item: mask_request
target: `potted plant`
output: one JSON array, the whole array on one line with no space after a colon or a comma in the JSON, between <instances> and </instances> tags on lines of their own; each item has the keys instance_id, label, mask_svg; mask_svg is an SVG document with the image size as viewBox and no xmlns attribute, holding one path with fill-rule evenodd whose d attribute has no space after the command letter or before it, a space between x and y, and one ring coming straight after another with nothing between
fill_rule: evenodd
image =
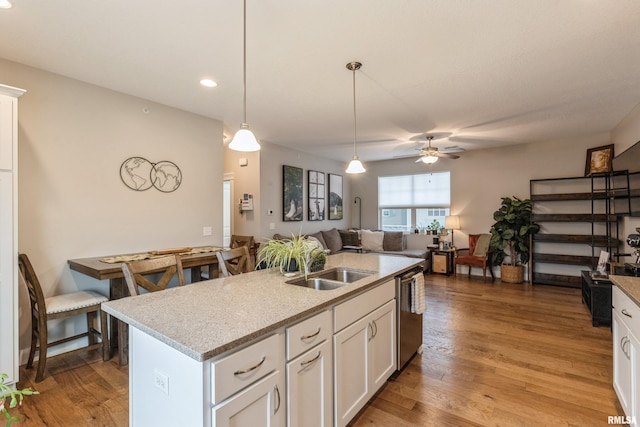
<instances>
[{"instance_id":1,"label":"potted plant","mask_svg":"<svg viewBox=\"0 0 640 427\"><path fill-rule=\"evenodd\" d=\"M510 283L522 283L524 279L524 266L529 261L530 245L530 236L538 232L540 228L538 224L531 222L532 201L528 199L522 200L514 196L513 198L503 196L500 208L494 212L493 217L495 221L491 228L491 234L490 247L493 251L492 264L501 266L501 280Z\"/></svg>"},{"instance_id":2,"label":"potted plant","mask_svg":"<svg viewBox=\"0 0 640 427\"><path fill-rule=\"evenodd\" d=\"M17 416L9 414L9 410L22 405L24 396L34 395L39 393L31 388L25 388L20 391L9 386L5 385L5 381L8 377L8 375L4 373L0 373L0 414L4 414L6 421L6 425L7 427L11 426L13 422L19 422L19 418Z\"/></svg>"},{"instance_id":3,"label":"potted plant","mask_svg":"<svg viewBox=\"0 0 640 427\"><path fill-rule=\"evenodd\" d=\"M326 260L326 254L323 248L315 241L307 238L303 235L292 235L292 239L273 239L260 246L258 253L258 258L261 264L266 268L277 268L283 273L299 271L303 272L305 276L310 272L322 269Z\"/></svg>"},{"instance_id":4,"label":"potted plant","mask_svg":"<svg viewBox=\"0 0 640 427\"><path fill-rule=\"evenodd\" d=\"M428 227L429 230L431 231L430 234L437 235L442 226L441 225L437 219L434 219L430 225Z\"/></svg>"}]
</instances>

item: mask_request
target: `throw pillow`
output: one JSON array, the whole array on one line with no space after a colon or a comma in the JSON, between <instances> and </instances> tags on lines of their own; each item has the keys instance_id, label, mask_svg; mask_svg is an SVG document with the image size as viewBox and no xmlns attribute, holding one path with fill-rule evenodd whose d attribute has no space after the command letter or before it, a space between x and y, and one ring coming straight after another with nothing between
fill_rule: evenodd
<instances>
[{"instance_id":1,"label":"throw pillow","mask_svg":"<svg viewBox=\"0 0 640 427\"><path fill-rule=\"evenodd\" d=\"M333 227L333 229L326 231L321 231L327 248L332 252L330 253L335 253L339 252L342 248L343 244L339 233L337 229Z\"/></svg>"},{"instance_id":2,"label":"throw pillow","mask_svg":"<svg viewBox=\"0 0 640 427\"><path fill-rule=\"evenodd\" d=\"M484 256L486 255L489 248L489 247L491 236L490 234L481 234L478 239L476 246L473 253L474 256Z\"/></svg>"},{"instance_id":3,"label":"throw pillow","mask_svg":"<svg viewBox=\"0 0 640 427\"><path fill-rule=\"evenodd\" d=\"M321 245L322 245L323 249L328 249L327 245L323 237L323 235L321 231L319 231L315 233L309 235L309 237L312 237L318 240Z\"/></svg>"},{"instance_id":4,"label":"throw pillow","mask_svg":"<svg viewBox=\"0 0 640 427\"><path fill-rule=\"evenodd\" d=\"M403 251L403 231L398 231L396 232L384 232L383 247L385 251Z\"/></svg>"},{"instance_id":5,"label":"throw pillow","mask_svg":"<svg viewBox=\"0 0 640 427\"><path fill-rule=\"evenodd\" d=\"M365 230L361 230L361 245L363 250L370 251L383 251L384 232Z\"/></svg>"},{"instance_id":6,"label":"throw pillow","mask_svg":"<svg viewBox=\"0 0 640 427\"><path fill-rule=\"evenodd\" d=\"M339 232L342 242L343 246L358 246L359 244L359 240L358 233L344 230L339 230Z\"/></svg>"}]
</instances>

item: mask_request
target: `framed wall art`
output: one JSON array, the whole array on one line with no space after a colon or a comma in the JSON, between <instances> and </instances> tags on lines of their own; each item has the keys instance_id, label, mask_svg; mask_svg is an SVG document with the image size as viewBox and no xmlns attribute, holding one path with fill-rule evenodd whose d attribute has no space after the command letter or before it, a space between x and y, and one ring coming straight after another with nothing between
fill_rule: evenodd
<instances>
[{"instance_id":1,"label":"framed wall art","mask_svg":"<svg viewBox=\"0 0 640 427\"><path fill-rule=\"evenodd\" d=\"M587 150L587 155L585 169L585 176L589 176L595 173L604 173L612 171L612 162L614 155L614 144L592 148Z\"/></svg>"},{"instance_id":2,"label":"framed wall art","mask_svg":"<svg viewBox=\"0 0 640 427\"><path fill-rule=\"evenodd\" d=\"M342 176L335 174L329 174L329 220L339 220L343 219L343 197Z\"/></svg>"},{"instance_id":3,"label":"framed wall art","mask_svg":"<svg viewBox=\"0 0 640 427\"><path fill-rule=\"evenodd\" d=\"M325 173L311 170L308 170L308 221L320 221L325 219Z\"/></svg>"},{"instance_id":4,"label":"framed wall art","mask_svg":"<svg viewBox=\"0 0 640 427\"><path fill-rule=\"evenodd\" d=\"M303 170L300 168L284 165L283 166L283 221L303 221Z\"/></svg>"}]
</instances>

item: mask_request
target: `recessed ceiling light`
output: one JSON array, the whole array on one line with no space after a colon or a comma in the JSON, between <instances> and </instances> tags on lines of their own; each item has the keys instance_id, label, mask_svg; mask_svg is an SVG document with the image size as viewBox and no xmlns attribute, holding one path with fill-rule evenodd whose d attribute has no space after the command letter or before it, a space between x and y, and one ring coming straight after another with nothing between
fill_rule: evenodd
<instances>
[{"instance_id":1,"label":"recessed ceiling light","mask_svg":"<svg viewBox=\"0 0 640 427\"><path fill-rule=\"evenodd\" d=\"M0 0L0 8L3 9L7 9L12 8L12 3L8 0Z\"/></svg>"},{"instance_id":2,"label":"recessed ceiling light","mask_svg":"<svg viewBox=\"0 0 640 427\"><path fill-rule=\"evenodd\" d=\"M214 81L210 79L204 79L200 80L200 82L201 85L207 87L216 87L217 85L218 84ZM0 0L1 1L3 0Z\"/></svg>"}]
</instances>

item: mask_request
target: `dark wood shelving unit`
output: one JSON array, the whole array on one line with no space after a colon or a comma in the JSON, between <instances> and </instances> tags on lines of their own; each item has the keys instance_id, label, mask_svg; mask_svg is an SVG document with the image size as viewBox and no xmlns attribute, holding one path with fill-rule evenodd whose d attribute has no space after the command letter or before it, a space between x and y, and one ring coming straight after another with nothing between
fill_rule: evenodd
<instances>
[{"instance_id":1,"label":"dark wood shelving unit","mask_svg":"<svg viewBox=\"0 0 640 427\"><path fill-rule=\"evenodd\" d=\"M590 270L595 269L601 249L610 252L612 260L620 256L619 249L622 242L618 233L618 223L621 215L628 215L631 210L631 192L629 188L629 173L625 171L595 174L585 177L538 179L530 181L530 198L533 202L534 209L531 220L542 225L541 232L532 237L531 268L532 283L578 288L582 286L581 272L585 267ZM624 213L616 212L616 207L627 207ZM568 266L566 272L558 273L562 266Z\"/></svg>"}]
</instances>

